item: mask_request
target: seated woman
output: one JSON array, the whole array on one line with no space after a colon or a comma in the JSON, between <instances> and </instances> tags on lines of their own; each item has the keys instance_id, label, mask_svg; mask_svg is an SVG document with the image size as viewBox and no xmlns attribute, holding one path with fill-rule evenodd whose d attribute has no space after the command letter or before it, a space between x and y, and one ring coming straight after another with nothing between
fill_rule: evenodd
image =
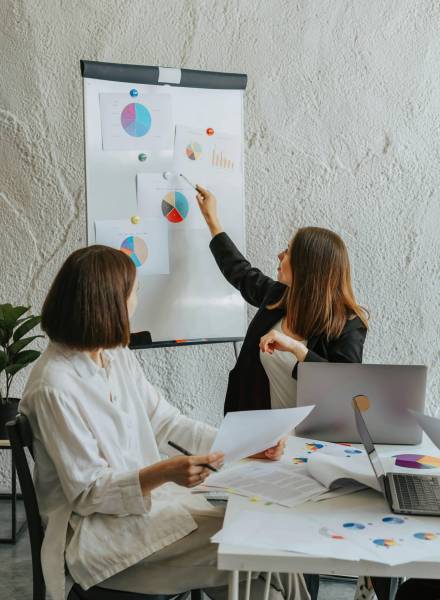
<instances>
[{"instance_id":1,"label":"seated woman","mask_svg":"<svg viewBox=\"0 0 440 600\"><path fill-rule=\"evenodd\" d=\"M220 453L208 453L217 430L183 416L147 381L133 354L127 347L129 340L129 318L136 306L136 269L131 259L118 250L97 245L76 251L65 262L55 279L43 306L42 327L51 341L32 369L19 408L29 419L34 437L35 465L34 480L45 532L41 556L46 585L53 600L64 600L65 562L72 579L84 589L97 585L107 588L149 594L173 594L192 589L225 585L228 576L216 568L216 547L208 540L222 525L221 515L205 501L189 494L186 489L202 483L210 472L205 465L219 466L224 456ZM198 456L175 456L162 460L161 453L170 456L174 452L167 443L171 440L194 452ZM283 444L278 444L269 455L273 460L281 457ZM258 598L260 593L256 588L252 598Z\"/></svg>"}]
</instances>

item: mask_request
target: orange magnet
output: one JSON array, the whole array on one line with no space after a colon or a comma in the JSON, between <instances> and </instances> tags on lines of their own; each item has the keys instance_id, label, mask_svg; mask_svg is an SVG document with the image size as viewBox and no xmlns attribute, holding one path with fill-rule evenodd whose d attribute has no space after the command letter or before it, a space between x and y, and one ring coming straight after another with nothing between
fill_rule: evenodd
<instances>
[{"instance_id":1,"label":"orange magnet","mask_svg":"<svg viewBox=\"0 0 440 600\"><path fill-rule=\"evenodd\" d=\"M208 136L210 136L214 135L214 129L212 128L207 128L206 132Z\"/></svg>"}]
</instances>

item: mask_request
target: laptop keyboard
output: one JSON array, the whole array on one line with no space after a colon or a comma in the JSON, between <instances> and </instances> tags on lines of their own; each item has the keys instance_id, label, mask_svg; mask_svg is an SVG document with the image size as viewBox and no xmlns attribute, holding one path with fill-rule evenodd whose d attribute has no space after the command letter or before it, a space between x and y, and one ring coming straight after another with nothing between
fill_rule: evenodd
<instances>
[{"instance_id":1,"label":"laptop keyboard","mask_svg":"<svg viewBox=\"0 0 440 600\"><path fill-rule=\"evenodd\" d=\"M440 481L438 477L422 476L411 474L394 474L392 476L394 482L398 500L401 509L413 509L439 513L440 515Z\"/></svg>"}]
</instances>

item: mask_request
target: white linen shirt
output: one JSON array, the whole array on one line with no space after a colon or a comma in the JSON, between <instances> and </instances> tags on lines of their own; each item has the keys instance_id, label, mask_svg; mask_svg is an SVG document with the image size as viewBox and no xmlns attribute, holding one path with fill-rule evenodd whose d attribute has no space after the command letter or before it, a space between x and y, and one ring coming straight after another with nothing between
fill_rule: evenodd
<instances>
[{"instance_id":1,"label":"white linen shirt","mask_svg":"<svg viewBox=\"0 0 440 600\"><path fill-rule=\"evenodd\" d=\"M171 483L142 496L138 470L161 460L160 453L169 455L178 454L166 444L171 439L194 453L207 453L216 435L216 429L180 415L146 379L133 353L128 348L103 351L104 368L97 365L86 352L75 351L51 342L34 365L18 409L28 417L33 432L35 460L34 481L41 515L46 529L41 553L43 572L49 594L55 600L65 600L65 562L74 581L87 589L187 535L198 527L184 503L190 493Z\"/></svg>"}]
</instances>

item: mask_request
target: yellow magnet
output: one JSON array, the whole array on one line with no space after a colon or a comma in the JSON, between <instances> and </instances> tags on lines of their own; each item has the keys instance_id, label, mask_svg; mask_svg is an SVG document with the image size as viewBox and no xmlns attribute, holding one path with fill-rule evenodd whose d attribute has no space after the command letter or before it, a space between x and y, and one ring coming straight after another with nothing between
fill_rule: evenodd
<instances>
[{"instance_id":1,"label":"yellow magnet","mask_svg":"<svg viewBox=\"0 0 440 600\"><path fill-rule=\"evenodd\" d=\"M141 219L140 216L134 215L136 216L132 216L131 219L132 224L139 224Z\"/></svg>"}]
</instances>

